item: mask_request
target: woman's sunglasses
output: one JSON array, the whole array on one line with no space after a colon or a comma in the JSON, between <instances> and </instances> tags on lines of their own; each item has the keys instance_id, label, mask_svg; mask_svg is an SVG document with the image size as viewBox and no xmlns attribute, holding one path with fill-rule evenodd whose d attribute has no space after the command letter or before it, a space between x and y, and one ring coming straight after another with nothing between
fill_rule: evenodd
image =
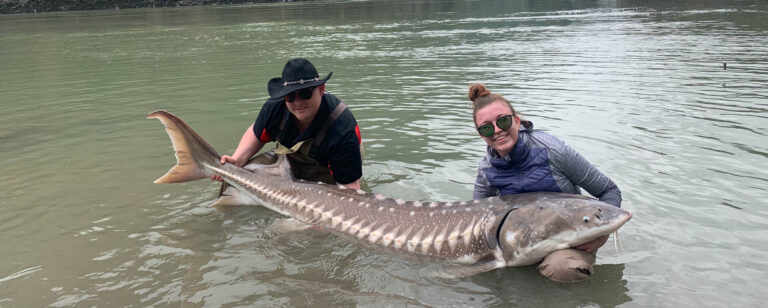
<instances>
[{"instance_id":1,"label":"woman's sunglasses","mask_svg":"<svg viewBox=\"0 0 768 308\"><path fill-rule=\"evenodd\" d=\"M310 99L313 95L313 94L315 87L310 87L308 88L304 88L290 93L284 96L285 101L289 103L291 103L295 100L297 96L302 99L306 100Z\"/></svg>"},{"instance_id":2,"label":"woman's sunglasses","mask_svg":"<svg viewBox=\"0 0 768 308\"><path fill-rule=\"evenodd\" d=\"M511 127L513 122L513 115L505 115L497 118L496 123L496 127L502 130L505 130ZM495 131L494 125L490 123L486 123L486 124L479 126L477 130L481 136L486 137L492 137Z\"/></svg>"}]
</instances>

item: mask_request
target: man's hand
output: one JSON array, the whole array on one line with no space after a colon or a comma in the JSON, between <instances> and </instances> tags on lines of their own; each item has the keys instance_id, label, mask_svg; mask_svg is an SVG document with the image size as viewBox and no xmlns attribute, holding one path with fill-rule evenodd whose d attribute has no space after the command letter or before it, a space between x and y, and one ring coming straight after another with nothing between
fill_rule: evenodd
<instances>
[{"instance_id":1,"label":"man's hand","mask_svg":"<svg viewBox=\"0 0 768 308\"><path fill-rule=\"evenodd\" d=\"M242 166L243 165L234 158L230 156L226 155L222 155L220 161L222 165L226 163L230 163L234 164L238 166ZM211 180L223 182L223 181L222 177L216 174L212 176L211 175Z\"/></svg>"},{"instance_id":2,"label":"man's hand","mask_svg":"<svg viewBox=\"0 0 768 308\"><path fill-rule=\"evenodd\" d=\"M582 250L588 252L593 252L605 244L609 237L609 235L605 235L587 243L574 247L576 249Z\"/></svg>"},{"instance_id":3,"label":"man's hand","mask_svg":"<svg viewBox=\"0 0 768 308\"><path fill-rule=\"evenodd\" d=\"M361 189L360 184L360 179L359 179L347 184L341 184L347 188L351 189L355 189L357 190Z\"/></svg>"},{"instance_id":4,"label":"man's hand","mask_svg":"<svg viewBox=\"0 0 768 308\"><path fill-rule=\"evenodd\" d=\"M253 123L249 128L245 130L237 148L232 156L225 155L221 156L220 164L231 163L240 167L244 166L251 157L255 154L263 147L265 143L260 141L253 132ZM223 181L220 175L214 175L210 178L215 181Z\"/></svg>"}]
</instances>

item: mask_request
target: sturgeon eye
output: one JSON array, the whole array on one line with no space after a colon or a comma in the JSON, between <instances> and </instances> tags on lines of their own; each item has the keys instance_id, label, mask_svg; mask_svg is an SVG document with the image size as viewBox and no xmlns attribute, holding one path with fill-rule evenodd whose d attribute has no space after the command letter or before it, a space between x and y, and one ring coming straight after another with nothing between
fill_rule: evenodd
<instances>
[{"instance_id":1,"label":"sturgeon eye","mask_svg":"<svg viewBox=\"0 0 768 308\"><path fill-rule=\"evenodd\" d=\"M591 220L589 218L588 216L584 216L583 219L584 222L587 223Z\"/></svg>"}]
</instances>

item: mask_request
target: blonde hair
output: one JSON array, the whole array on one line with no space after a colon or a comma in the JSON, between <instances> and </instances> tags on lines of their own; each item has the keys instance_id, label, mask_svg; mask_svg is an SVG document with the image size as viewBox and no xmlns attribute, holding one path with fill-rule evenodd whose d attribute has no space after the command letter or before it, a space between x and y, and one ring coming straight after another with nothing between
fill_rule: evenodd
<instances>
[{"instance_id":1,"label":"blonde hair","mask_svg":"<svg viewBox=\"0 0 768 308\"><path fill-rule=\"evenodd\" d=\"M476 122L476 115L479 110L493 103L498 101L503 103L507 105L512 113L513 116L517 116L516 112L509 101L502 96L498 94L490 92L483 84L476 83L471 85L469 89L468 97L472 102L469 107L473 109L473 121Z\"/></svg>"}]
</instances>

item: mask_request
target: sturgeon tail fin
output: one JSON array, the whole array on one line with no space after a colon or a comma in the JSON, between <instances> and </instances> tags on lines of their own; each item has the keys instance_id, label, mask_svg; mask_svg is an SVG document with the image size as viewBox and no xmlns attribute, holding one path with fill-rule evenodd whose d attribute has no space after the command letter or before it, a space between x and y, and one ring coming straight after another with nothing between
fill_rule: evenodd
<instances>
[{"instance_id":1,"label":"sturgeon tail fin","mask_svg":"<svg viewBox=\"0 0 768 308\"><path fill-rule=\"evenodd\" d=\"M157 179L154 183L172 183L185 182L208 177L213 174L205 169L205 164L216 165L220 163L220 156L210 145L182 120L175 115L163 110L159 110L151 113L147 116L148 119L157 118L164 124L166 131L170 138L175 152L175 156L178 163L163 176Z\"/></svg>"}]
</instances>

